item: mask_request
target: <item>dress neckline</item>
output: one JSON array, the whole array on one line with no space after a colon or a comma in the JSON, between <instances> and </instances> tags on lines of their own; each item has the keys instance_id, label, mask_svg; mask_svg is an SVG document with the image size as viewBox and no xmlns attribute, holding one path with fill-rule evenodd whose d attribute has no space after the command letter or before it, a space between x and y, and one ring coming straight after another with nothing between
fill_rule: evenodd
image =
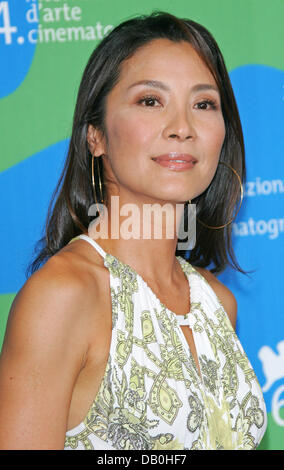
<instances>
[{"instance_id":1,"label":"dress neckline","mask_svg":"<svg viewBox=\"0 0 284 470\"><path fill-rule=\"evenodd\" d=\"M145 287L154 300L163 308L175 323L180 332L182 340L183 346L188 353L192 360L197 379L202 387L203 381L202 375L199 371L191 350L182 330L181 326L187 326L192 330L195 323L195 320L193 312L194 308L194 303L192 299L194 295L192 285L189 279L189 273L185 271L188 264L193 271L193 272L197 273L190 263L189 263L180 256L176 256L176 257L187 280L189 288L189 298L190 308L189 312L183 315L175 313L162 302L140 274L133 268L115 256L104 251L97 242L96 242L90 237L84 234L82 234L72 239L71 242L76 239L80 238L85 240L91 244L101 255L104 259L104 265L109 271L109 265L114 260L133 274ZM197 359L200 371L199 355L197 351ZM110 270L109 273L111 275Z\"/></svg>"},{"instance_id":2,"label":"dress neckline","mask_svg":"<svg viewBox=\"0 0 284 470\"><path fill-rule=\"evenodd\" d=\"M96 250L104 259L104 264L108 269L108 259L112 259L115 260L122 265L132 272L145 286L148 290L153 298L160 304L162 308L168 311L172 316L178 320L180 319L182 320L177 322L181 325L184 321L184 324L188 324L188 319L192 312L192 301L191 297L192 289L188 274L184 268L186 261L182 258L176 255L176 257L187 280L188 285L189 289L189 296L190 310L185 314L178 314L174 312L165 305L159 298L148 284L144 278L132 267L115 256L111 254L104 251L97 242L87 235L83 234L78 236L71 240L72 241L79 238L85 240L91 244Z\"/></svg>"}]
</instances>

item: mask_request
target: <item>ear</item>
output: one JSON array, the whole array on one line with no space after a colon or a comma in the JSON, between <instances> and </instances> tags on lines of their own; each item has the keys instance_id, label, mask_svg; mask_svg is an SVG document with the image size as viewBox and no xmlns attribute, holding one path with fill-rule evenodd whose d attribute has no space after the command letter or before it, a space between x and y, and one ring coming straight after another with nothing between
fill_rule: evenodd
<instances>
[{"instance_id":1,"label":"ear","mask_svg":"<svg viewBox=\"0 0 284 470\"><path fill-rule=\"evenodd\" d=\"M107 153L106 148L106 144L105 139L102 134L102 132L95 128L91 125L89 125L87 133L87 140L91 154L96 156L97 157Z\"/></svg>"}]
</instances>

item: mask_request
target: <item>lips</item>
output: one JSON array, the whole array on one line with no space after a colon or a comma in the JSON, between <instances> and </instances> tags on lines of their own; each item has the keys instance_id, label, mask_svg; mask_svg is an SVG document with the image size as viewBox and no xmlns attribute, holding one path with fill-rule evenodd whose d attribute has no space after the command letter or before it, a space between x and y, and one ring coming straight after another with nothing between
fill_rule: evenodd
<instances>
[{"instance_id":1,"label":"lips","mask_svg":"<svg viewBox=\"0 0 284 470\"><path fill-rule=\"evenodd\" d=\"M152 160L158 164L171 170L178 171L184 171L193 168L197 162L196 158L189 154L183 154L175 152L171 152L173 153L160 155L156 157L153 157Z\"/></svg>"}]
</instances>

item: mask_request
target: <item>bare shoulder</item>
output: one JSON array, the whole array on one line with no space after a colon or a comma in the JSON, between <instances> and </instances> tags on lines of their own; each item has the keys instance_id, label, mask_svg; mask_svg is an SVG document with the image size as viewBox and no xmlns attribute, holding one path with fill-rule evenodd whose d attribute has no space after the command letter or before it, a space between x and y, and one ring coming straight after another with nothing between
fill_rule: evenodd
<instances>
[{"instance_id":1,"label":"bare shoulder","mask_svg":"<svg viewBox=\"0 0 284 470\"><path fill-rule=\"evenodd\" d=\"M83 325L84 315L88 301L88 277L84 274L84 270L76 271L70 257L59 254L49 259L45 265L30 277L15 298L11 308L8 323L8 332L11 325L16 322L19 333L21 326L27 325L31 334L34 328L38 328L37 337L47 336L48 332L59 331L69 333L74 326L74 322Z\"/></svg>"},{"instance_id":2,"label":"bare shoulder","mask_svg":"<svg viewBox=\"0 0 284 470\"><path fill-rule=\"evenodd\" d=\"M27 331L30 345L32 338L34 347L39 347L41 351L44 345L52 344L55 340L66 346L72 337L72 350L76 351L79 357L85 355L88 347L88 333L90 329L90 315L94 316L99 299L100 283L100 267L96 268L96 263L91 263L80 243L76 243L71 247L65 247L47 261L45 265L33 274L18 293L13 302L8 319L4 345L11 340L23 342Z\"/></svg>"},{"instance_id":3,"label":"bare shoulder","mask_svg":"<svg viewBox=\"0 0 284 470\"><path fill-rule=\"evenodd\" d=\"M195 267L196 270L205 278L212 288L221 302L235 330L236 325L237 313L237 302L235 297L231 290L227 287L212 273L208 270L200 267Z\"/></svg>"},{"instance_id":4,"label":"bare shoulder","mask_svg":"<svg viewBox=\"0 0 284 470\"><path fill-rule=\"evenodd\" d=\"M19 292L14 300L10 312L0 360L0 421L5 424L0 431L0 448L20 448L24 449L41 448L63 449L71 397L78 375L84 366L90 341L90 320L95 309L94 300L96 293L96 277L88 268L88 263L84 264L84 258L73 247L73 256L70 250L65 250L54 256L40 269L32 275Z\"/></svg>"}]
</instances>

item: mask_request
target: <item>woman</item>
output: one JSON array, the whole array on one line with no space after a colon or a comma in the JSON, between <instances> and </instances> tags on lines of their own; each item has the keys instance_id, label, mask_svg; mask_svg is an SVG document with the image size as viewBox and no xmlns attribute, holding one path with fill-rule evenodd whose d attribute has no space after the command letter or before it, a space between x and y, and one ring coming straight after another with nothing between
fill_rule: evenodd
<instances>
[{"instance_id":1,"label":"woman","mask_svg":"<svg viewBox=\"0 0 284 470\"><path fill-rule=\"evenodd\" d=\"M230 224L240 198L240 181L244 179L244 152L241 126L234 97L222 56L215 41L206 29L193 21L179 19L167 13L156 13L123 22L105 38L91 56L80 85L67 161L57 188L57 199L49 214L44 246L32 266L32 275L18 294L11 308L1 359L0 392L1 448L52 449L253 449L259 444L266 427L265 405L255 374L234 332L237 308L234 295L211 274L223 270L229 262L239 269L231 247ZM179 225L187 211L189 200L197 206L196 245L190 250L190 264L184 259L186 252L179 247L178 235L168 236L168 229ZM145 236L146 220L142 214L148 204L165 210L165 215L173 214L173 218L161 217L161 237ZM133 209L132 226L124 224L130 205ZM157 223L153 217L147 222L152 230Z\"/></svg>"}]
</instances>

